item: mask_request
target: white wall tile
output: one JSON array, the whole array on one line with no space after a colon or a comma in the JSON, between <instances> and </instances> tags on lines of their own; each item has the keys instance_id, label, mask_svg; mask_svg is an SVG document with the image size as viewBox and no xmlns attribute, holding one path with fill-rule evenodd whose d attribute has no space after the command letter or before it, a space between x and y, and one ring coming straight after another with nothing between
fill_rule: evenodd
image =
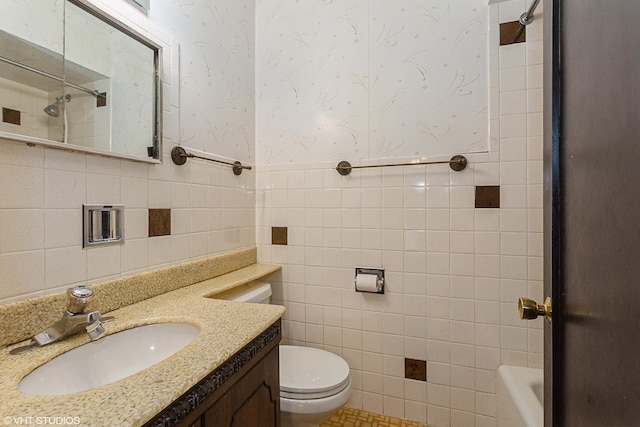
<instances>
[{"instance_id":1,"label":"white wall tile","mask_svg":"<svg viewBox=\"0 0 640 427\"><path fill-rule=\"evenodd\" d=\"M500 326L496 325L486 324L475 324L475 344L482 346L500 348L501 346L501 333Z\"/></svg>"},{"instance_id":2,"label":"white wall tile","mask_svg":"<svg viewBox=\"0 0 640 427\"><path fill-rule=\"evenodd\" d=\"M479 300L500 301L500 283L499 279L493 278L486 278L476 277L475 280L475 298Z\"/></svg>"},{"instance_id":3,"label":"white wall tile","mask_svg":"<svg viewBox=\"0 0 640 427\"><path fill-rule=\"evenodd\" d=\"M527 211L524 209L500 209L500 230L508 232L520 232L527 231Z\"/></svg>"},{"instance_id":4,"label":"white wall tile","mask_svg":"<svg viewBox=\"0 0 640 427\"><path fill-rule=\"evenodd\" d=\"M44 150L44 167L47 169L52 169L68 171L85 172L87 171L87 156L77 153L73 153L60 150Z\"/></svg>"},{"instance_id":5,"label":"white wall tile","mask_svg":"<svg viewBox=\"0 0 640 427\"><path fill-rule=\"evenodd\" d=\"M0 212L0 253L6 253L28 251L41 249L45 230L45 211L41 209L8 209Z\"/></svg>"},{"instance_id":6,"label":"white wall tile","mask_svg":"<svg viewBox=\"0 0 640 427\"><path fill-rule=\"evenodd\" d=\"M17 252L0 255L0 290L2 298L16 297L27 294L31 294L38 291L42 292L45 288L45 255L44 251L29 251L27 252ZM29 266L29 268L24 268L24 266Z\"/></svg>"},{"instance_id":7,"label":"white wall tile","mask_svg":"<svg viewBox=\"0 0 640 427\"><path fill-rule=\"evenodd\" d=\"M53 288L80 282L87 280L87 251L83 250L78 244L74 247L71 247L47 250L45 256L45 263L46 279L45 288ZM119 258L116 264L119 265Z\"/></svg>"},{"instance_id":8,"label":"white wall tile","mask_svg":"<svg viewBox=\"0 0 640 427\"><path fill-rule=\"evenodd\" d=\"M476 359L475 364L476 368L485 369L496 370L500 363L500 350L494 348L477 346L475 355Z\"/></svg>"},{"instance_id":9,"label":"white wall tile","mask_svg":"<svg viewBox=\"0 0 640 427\"><path fill-rule=\"evenodd\" d=\"M426 249L430 252L450 252L450 231L430 231L426 233Z\"/></svg>"},{"instance_id":10,"label":"white wall tile","mask_svg":"<svg viewBox=\"0 0 640 427\"><path fill-rule=\"evenodd\" d=\"M87 200L87 175L79 172L70 172L54 170L46 170L44 178L45 184L44 200L46 208L64 208L69 209L81 207Z\"/></svg>"},{"instance_id":11,"label":"white wall tile","mask_svg":"<svg viewBox=\"0 0 640 427\"><path fill-rule=\"evenodd\" d=\"M465 298L474 298L474 277L469 277L459 276L456 271L456 275L452 276L450 280L451 284L450 288L452 297ZM473 263L473 256L469 256L471 265Z\"/></svg>"},{"instance_id":12,"label":"white wall tile","mask_svg":"<svg viewBox=\"0 0 640 427\"><path fill-rule=\"evenodd\" d=\"M539 89L532 89L527 91L527 113L542 112L543 110L543 105L544 101L543 96L543 91Z\"/></svg>"},{"instance_id":13,"label":"white wall tile","mask_svg":"<svg viewBox=\"0 0 640 427\"><path fill-rule=\"evenodd\" d=\"M532 70L531 80L527 81L528 76L526 67L512 67L514 68L502 69L500 71L500 90L505 92L525 90L534 86L538 80L537 73L534 78L533 72Z\"/></svg>"},{"instance_id":14,"label":"white wall tile","mask_svg":"<svg viewBox=\"0 0 640 427\"><path fill-rule=\"evenodd\" d=\"M454 274L461 276L467 276L472 277L475 273L475 263L473 254L466 254L452 253L450 257L450 271Z\"/></svg>"},{"instance_id":15,"label":"white wall tile","mask_svg":"<svg viewBox=\"0 0 640 427\"><path fill-rule=\"evenodd\" d=\"M495 255L500 253L500 233L496 232L475 232L475 253L480 254Z\"/></svg>"},{"instance_id":16,"label":"white wall tile","mask_svg":"<svg viewBox=\"0 0 640 427\"><path fill-rule=\"evenodd\" d=\"M495 417L496 413L496 398L495 394L486 393L480 392L476 392L476 412L481 415L485 415Z\"/></svg>"},{"instance_id":17,"label":"white wall tile","mask_svg":"<svg viewBox=\"0 0 640 427\"><path fill-rule=\"evenodd\" d=\"M426 192L424 188L416 187L405 187L404 192L404 206L407 208L413 208L424 209L426 205Z\"/></svg>"},{"instance_id":18,"label":"white wall tile","mask_svg":"<svg viewBox=\"0 0 640 427\"><path fill-rule=\"evenodd\" d=\"M112 175L87 173L86 178L86 203L91 204L102 204L106 205L111 204L117 204L121 203L121 181L120 176Z\"/></svg>"},{"instance_id":19,"label":"white wall tile","mask_svg":"<svg viewBox=\"0 0 640 427\"><path fill-rule=\"evenodd\" d=\"M449 186L451 179L451 172L457 175L458 173L452 171L448 165L444 164L437 164L433 165L426 166L426 178L427 176L426 185L429 186Z\"/></svg>"},{"instance_id":20,"label":"white wall tile","mask_svg":"<svg viewBox=\"0 0 640 427\"><path fill-rule=\"evenodd\" d=\"M475 427L475 418L474 413L470 412L466 412L457 410L451 410L451 425L463 427Z\"/></svg>"},{"instance_id":21,"label":"white wall tile","mask_svg":"<svg viewBox=\"0 0 640 427\"><path fill-rule=\"evenodd\" d=\"M454 209L450 211L450 226L451 230L462 231L471 231L475 229L474 223L475 217L476 212L472 209ZM458 234L458 236L464 236L469 237L465 234Z\"/></svg>"},{"instance_id":22,"label":"white wall tile","mask_svg":"<svg viewBox=\"0 0 640 427\"><path fill-rule=\"evenodd\" d=\"M512 0L499 3L499 22L503 23L518 20L521 14L526 11L527 6L524 0Z\"/></svg>"},{"instance_id":23,"label":"white wall tile","mask_svg":"<svg viewBox=\"0 0 640 427\"><path fill-rule=\"evenodd\" d=\"M451 426L451 412L449 408L439 406L431 405L427 405L427 424L432 425L447 427Z\"/></svg>"},{"instance_id":24,"label":"white wall tile","mask_svg":"<svg viewBox=\"0 0 640 427\"><path fill-rule=\"evenodd\" d=\"M526 89L541 89L543 86L543 78L542 65L529 65L526 69ZM518 79L517 83L515 82L510 82L519 86L522 82ZM518 77L511 76L515 79Z\"/></svg>"},{"instance_id":25,"label":"white wall tile","mask_svg":"<svg viewBox=\"0 0 640 427\"><path fill-rule=\"evenodd\" d=\"M527 160L527 142L526 138L514 138L510 139L504 138L500 146L500 150L501 160L506 161L520 161Z\"/></svg>"},{"instance_id":26,"label":"white wall tile","mask_svg":"<svg viewBox=\"0 0 640 427\"><path fill-rule=\"evenodd\" d=\"M508 255L527 255L527 233L516 233L506 232L501 234L501 253Z\"/></svg>"},{"instance_id":27,"label":"white wall tile","mask_svg":"<svg viewBox=\"0 0 640 427\"><path fill-rule=\"evenodd\" d=\"M476 322L481 323L485 323L498 325L501 324L501 307L500 303L493 301L475 301L475 318Z\"/></svg>"},{"instance_id":28,"label":"white wall tile","mask_svg":"<svg viewBox=\"0 0 640 427\"><path fill-rule=\"evenodd\" d=\"M117 245L100 248L96 248L90 251L86 251L87 264L87 270L86 274L88 279L94 279L118 274L121 270L121 246Z\"/></svg>"},{"instance_id":29,"label":"white wall tile","mask_svg":"<svg viewBox=\"0 0 640 427\"><path fill-rule=\"evenodd\" d=\"M0 207L5 209L14 208L22 208L31 209L44 207L44 175L42 169L28 167L8 165L3 165L0 169L0 192L2 195L0 202Z\"/></svg>"},{"instance_id":30,"label":"white wall tile","mask_svg":"<svg viewBox=\"0 0 640 427\"><path fill-rule=\"evenodd\" d=\"M448 186L432 186L427 188L427 193L426 202L428 208L448 208L450 204L449 195L449 191L450 191Z\"/></svg>"},{"instance_id":31,"label":"white wall tile","mask_svg":"<svg viewBox=\"0 0 640 427\"><path fill-rule=\"evenodd\" d=\"M527 114L511 114L507 115L503 115L501 118L500 130L500 134L502 138L518 138L527 136L528 128Z\"/></svg>"},{"instance_id":32,"label":"white wall tile","mask_svg":"<svg viewBox=\"0 0 640 427\"><path fill-rule=\"evenodd\" d=\"M454 328L449 325L453 323L448 319L428 318L426 322L426 335L428 339L432 340L457 342L453 337Z\"/></svg>"},{"instance_id":33,"label":"white wall tile","mask_svg":"<svg viewBox=\"0 0 640 427\"><path fill-rule=\"evenodd\" d=\"M474 389L475 386L474 369L470 367L451 365L451 385L455 387L463 388L468 389Z\"/></svg>"},{"instance_id":34,"label":"white wall tile","mask_svg":"<svg viewBox=\"0 0 640 427\"><path fill-rule=\"evenodd\" d=\"M500 165L497 163L480 163L475 165L474 164L475 176L474 184L479 186L488 185L495 185L499 184L500 180Z\"/></svg>"},{"instance_id":35,"label":"white wall tile","mask_svg":"<svg viewBox=\"0 0 640 427\"><path fill-rule=\"evenodd\" d=\"M528 43L517 43L513 44L501 46L499 50L500 63L499 64L501 69L505 69L517 67L524 67L527 63L528 48Z\"/></svg>"},{"instance_id":36,"label":"white wall tile","mask_svg":"<svg viewBox=\"0 0 640 427\"><path fill-rule=\"evenodd\" d=\"M427 229L434 230L450 230L450 218L451 212L447 209L427 209Z\"/></svg>"}]
</instances>

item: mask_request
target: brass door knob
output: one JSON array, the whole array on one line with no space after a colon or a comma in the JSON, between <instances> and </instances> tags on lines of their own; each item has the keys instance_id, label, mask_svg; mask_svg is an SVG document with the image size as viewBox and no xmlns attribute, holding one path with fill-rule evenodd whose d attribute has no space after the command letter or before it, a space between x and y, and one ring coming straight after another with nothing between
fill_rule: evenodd
<instances>
[{"instance_id":1,"label":"brass door knob","mask_svg":"<svg viewBox=\"0 0 640 427\"><path fill-rule=\"evenodd\" d=\"M539 316L543 316L550 325L552 317L552 308L551 297L546 297L544 305L540 305L536 302L530 299L526 298L519 298L518 303L518 310L520 319L525 320L530 320L535 319Z\"/></svg>"}]
</instances>

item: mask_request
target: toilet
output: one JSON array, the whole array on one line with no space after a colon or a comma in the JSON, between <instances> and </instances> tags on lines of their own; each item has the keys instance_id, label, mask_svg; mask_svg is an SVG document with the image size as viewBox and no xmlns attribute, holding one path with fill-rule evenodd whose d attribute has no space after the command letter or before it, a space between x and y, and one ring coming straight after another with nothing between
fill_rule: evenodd
<instances>
[{"instance_id":1,"label":"toilet","mask_svg":"<svg viewBox=\"0 0 640 427\"><path fill-rule=\"evenodd\" d=\"M282 427L316 427L328 418L347 402L351 394L351 382L348 363L340 357L324 350L308 347L285 345L280 345L279 349L280 361L280 403ZM268 303L271 295L271 287L269 283L253 282L216 296L216 298L236 301L258 303Z\"/></svg>"},{"instance_id":2,"label":"toilet","mask_svg":"<svg viewBox=\"0 0 640 427\"><path fill-rule=\"evenodd\" d=\"M324 350L308 347L280 345L280 402L283 426L317 426L327 419L348 401L351 393L351 383L348 364L341 357Z\"/></svg>"}]
</instances>

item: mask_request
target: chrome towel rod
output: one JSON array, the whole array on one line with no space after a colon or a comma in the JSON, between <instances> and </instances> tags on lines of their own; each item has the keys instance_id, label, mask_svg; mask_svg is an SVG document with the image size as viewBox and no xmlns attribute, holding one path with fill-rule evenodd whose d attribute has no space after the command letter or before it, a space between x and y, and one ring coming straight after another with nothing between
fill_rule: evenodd
<instances>
[{"instance_id":1,"label":"chrome towel rod","mask_svg":"<svg viewBox=\"0 0 640 427\"><path fill-rule=\"evenodd\" d=\"M450 168L455 171L461 171L465 169L468 162L465 156L460 155L456 155L447 161L437 161L413 163L389 164L373 165L357 166L353 166L347 161L341 161L336 168L337 172L341 175L349 175L352 169L373 168L385 167L400 166L426 165L439 164L449 164Z\"/></svg>"},{"instance_id":2,"label":"chrome towel rod","mask_svg":"<svg viewBox=\"0 0 640 427\"><path fill-rule=\"evenodd\" d=\"M172 161L177 165L182 165L186 163L187 158L196 158L226 165L231 166L235 175L240 175L244 169L250 170L253 168L250 166L242 165L238 160L233 163L220 160L203 157L186 152L186 150L180 146L177 146L172 149L171 154Z\"/></svg>"},{"instance_id":3,"label":"chrome towel rod","mask_svg":"<svg viewBox=\"0 0 640 427\"><path fill-rule=\"evenodd\" d=\"M0 61L4 62L11 65L24 69L39 75L61 82L65 85L90 94L96 97L101 96L99 91L95 90L91 90L84 87L67 81L57 76L43 71L26 65L12 60L4 57L0 56Z\"/></svg>"},{"instance_id":4,"label":"chrome towel rod","mask_svg":"<svg viewBox=\"0 0 640 427\"><path fill-rule=\"evenodd\" d=\"M525 26L526 26L533 22L534 19L533 15L538 5L540 0L534 0L527 12L523 13L519 18L519 22L521 25L518 31L513 39L513 43L516 43L520 38L522 34L525 30Z\"/></svg>"},{"instance_id":5,"label":"chrome towel rod","mask_svg":"<svg viewBox=\"0 0 640 427\"><path fill-rule=\"evenodd\" d=\"M540 1L541 0L534 0L527 12L524 13L520 16L519 21L521 25L525 26L533 22L533 15Z\"/></svg>"}]
</instances>

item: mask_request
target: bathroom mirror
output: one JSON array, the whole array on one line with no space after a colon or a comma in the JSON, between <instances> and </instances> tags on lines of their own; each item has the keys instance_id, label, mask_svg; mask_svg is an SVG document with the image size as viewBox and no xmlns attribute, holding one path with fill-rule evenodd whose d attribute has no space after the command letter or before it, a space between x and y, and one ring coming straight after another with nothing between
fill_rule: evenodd
<instances>
[{"instance_id":1,"label":"bathroom mirror","mask_svg":"<svg viewBox=\"0 0 640 427\"><path fill-rule=\"evenodd\" d=\"M49 2L38 0L13 0L0 17L0 102L2 106L2 121L0 125L0 138L59 148L156 163L161 160L161 46L104 13L85 0L72 0Z\"/></svg>"}]
</instances>

